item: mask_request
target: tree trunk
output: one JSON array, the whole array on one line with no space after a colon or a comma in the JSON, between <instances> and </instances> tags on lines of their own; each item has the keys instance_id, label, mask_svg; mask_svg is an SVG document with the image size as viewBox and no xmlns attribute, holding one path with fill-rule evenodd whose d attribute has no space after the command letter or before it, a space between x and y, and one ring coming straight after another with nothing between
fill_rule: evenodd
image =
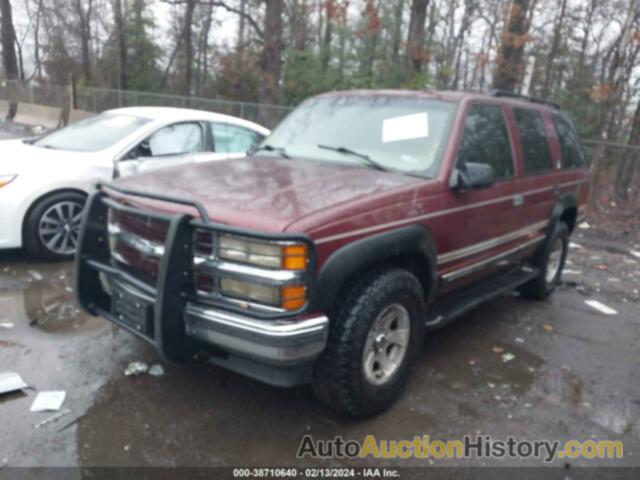
<instances>
[{"instance_id":1,"label":"tree trunk","mask_svg":"<svg viewBox=\"0 0 640 480\"><path fill-rule=\"evenodd\" d=\"M115 25L118 49L118 65L119 69L118 88L121 90L126 90L128 81L127 74L127 52L126 37L124 29L124 23L122 5L122 0L114 0L113 6L114 20Z\"/></svg>"},{"instance_id":2,"label":"tree trunk","mask_svg":"<svg viewBox=\"0 0 640 480\"><path fill-rule=\"evenodd\" d=\"M545 77L542 90L542 98L546 98L549 96L554 70L553 65L558 52L566 10L567 0L562 0L559 16L558 16L554 30L551 47L547 59L545 69Z\"/></svg>"},{"instance_id":3,"label":"tree trunk","mask_svg":"<svg viewBox=\"0 0 640 480\"><path fill-rule=\"evenodd\" d=\"M524 60L524 49L528 34L529 26L529 22L527 16L530 0L513 0L511 6L508 22L506 27L502 35L502 43L498 61L498 65L493 84L494 89L510 91L515 93L525 67Z\"/></svg>"},{"instance_id":4,"label":"tree trunk","mask_svg":"<svg viewBox=\"0 0 640 480\"><path fill-rule=\"evenodd\" d=\"M259 88L259 100L261 104L277 104L279 100L279 84L281 75L282 63L282 35L283 25L282 21L283 5L283 0L265 0L266 4L266 10L264 20L264 44L259 63L261 71L262 77ZM263 108L260 112L260 120L265 124L270 124L272 119L269 116L268 110Z\"/></svg>"},{"instance_id":5,"label":"tree trunk","mask_svg":"<svg viewBox=\"0 0 640 480\"><path fill-rule=\"evenodd\" d=\"M424 46L425 36L426 17L429 0L412 0L411 11L406 47L405 56L405 70L408 79L421 72L425 56Z\"/></svg>"},{"instance_id":6,"label":"tree trunk","mask_svg":"<svg viewBox=\"0 0 640 480\"><path fill-rule=\"evenodd\" d=\"M194 12L196 4L196 0L188 0L186 4L185 16L184 17L183 39L182 43L183 49L183 76L180 91L183 96L191 96L192 76L193 52L193 30L192 28Z\"/></svg>"},{"instance_id":7,"label":"tree trunk","mask_svg":"<svg viewBox=\"0 0 640 480\"><path fill-rule=\"evenodd\" d=\"M333 19L336 7L335 0L328 0L324 2L325 14L325 28L321 50L322 54L322 65L324 72L328 68L331 54L331 46L333 34Z\"/></svg>"},{"instance_id":8,"label":"tree trunk","mask_svg":"<svg viewBox=\"0 0 640 480\"><path fill-rule=\"evenodd\" d=\"M88 0L86 12L83 6L84 0L76 0L75 5L76 13L78 17L81 48L81 64L84 80L89 84L91 80L91 55L90 51L91 33L90 22L93 4L92 0Z\"/></svg>"},{"instance_id":9,"label":"tree trunk","mask_svg":"<svg viewBox=\"0 0 640 480\"><path fill-rule=\"evenodd\" d=\"M7 78L11 80L17 80L19 75L18 64L15 50L16 38L12 17L12 8L9 0L0 0L0 11L1 17L0 22L0 42L2 46L3 62L4 71Z\"/></svg>"}]
</instances>

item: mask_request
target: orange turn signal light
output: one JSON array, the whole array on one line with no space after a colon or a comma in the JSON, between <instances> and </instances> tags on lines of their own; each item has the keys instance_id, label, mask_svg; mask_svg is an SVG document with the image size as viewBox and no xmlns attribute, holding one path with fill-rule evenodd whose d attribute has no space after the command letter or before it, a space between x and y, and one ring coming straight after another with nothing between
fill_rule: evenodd
<instances>
[{"instance_id":1,"label":"orange turn signal light","mask_svg":"<svg viewBox=\"0 0 640 480\"><path fill-rule=\"evenodd\" d=\"M287 270L303 270L307 268L308 260L308 249L306 245L303 244L299 245L289 245L282 248L282 267Z\"/></svg>"},{"instance_id":2,"label":"orange turn signal light","mask_svg":"<svg viewBox=\"0 0 640 480\"><path fill-rule=\"evenodd\" d=\"M302 286L282 286L281 289L281 308L290 311L298 310L304 306L306 302L306 287Z\"/></svg>"}]
</instances>

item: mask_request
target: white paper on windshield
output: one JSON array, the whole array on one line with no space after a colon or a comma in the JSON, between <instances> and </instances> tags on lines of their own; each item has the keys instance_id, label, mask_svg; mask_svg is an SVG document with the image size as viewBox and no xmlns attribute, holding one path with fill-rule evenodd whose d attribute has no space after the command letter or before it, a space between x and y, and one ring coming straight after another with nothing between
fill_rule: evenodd
<instances>
[{"instance_id":1,"label":"white paper on windshield","mask_svg":"<svg viewBox=\"0 0 640 480\"><path fill-rule=\"evenodd\" d=\"M427 138L429 135L428 112L414 114L386 119L383 121L382 136L382 142L385 143L422 138Z\"/></svg>"},{"instance_id":2,"label":"white paper on windshield","mask_svg":"<svg viewBox=\"0 0 640 480\"><path fill-rule=\"evenodd\" d=\"M123 128L127 127L136 121L135 117L127 116L115 116L110 118L105 121L105 125L115 128Z\"/></svg>"}]
</instances>

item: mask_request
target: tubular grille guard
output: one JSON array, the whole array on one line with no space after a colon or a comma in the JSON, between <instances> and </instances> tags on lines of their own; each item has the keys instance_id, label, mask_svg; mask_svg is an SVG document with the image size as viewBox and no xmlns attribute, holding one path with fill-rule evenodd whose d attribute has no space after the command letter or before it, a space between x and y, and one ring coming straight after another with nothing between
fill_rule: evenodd
<instances>
[{"instance_id":1,"label":"tubular grille guard","mask_svg":"<svg viewBox=\"0 0 640 480\"><path fill-rule=\"evenodd\" d=\"M315 246L309 236L301 234L266 233L212 222L200 202L125 189L108 184L97 184L98 190L89 201L81 232L80 244L76 259L77 279L81 277L82 265L96 273L93 285L100 287L96 272L108 270L148 292L152 290L158 294L157 302L163 301L163 296L176 297L176 304L182 304L189 299L198 302L202 302L234 312L245 314L249 313L246 309L227 299L205 300L196 296L193 281L193 263L192 234L195 228L211 230L217 233L229 233L269 241L293 241L306 243L309 251L309 262L307 278L307 296L312 299L315 281ZM164 244L164 254L161 259L156 285L149 285L128 272L113 268L109 260L108 237L106 217L109 209L115 209L135 215L158 219L170 224ZM151 211L127 205L107 196L105 190L112 190L126 196L132 196L191 206L201 213L199 219L187 214L170 214ZM251 314L258 318L266 320L277 318L295 317L305 313L309 304L299 310L290 312L250 310ZM174 272L174 278L180 275L185 278L178 290L171 292L161 287L168 281L169 272ZM95 314L96 308L81 298L82 294L78 293L79 302L86 309ZM86 235L86 227L85 223L89 224L90 235ZM84 237L89 237L89 246L83 242ZM174 265L180 265L179 270Z\"/></svg>"}]
</instances>

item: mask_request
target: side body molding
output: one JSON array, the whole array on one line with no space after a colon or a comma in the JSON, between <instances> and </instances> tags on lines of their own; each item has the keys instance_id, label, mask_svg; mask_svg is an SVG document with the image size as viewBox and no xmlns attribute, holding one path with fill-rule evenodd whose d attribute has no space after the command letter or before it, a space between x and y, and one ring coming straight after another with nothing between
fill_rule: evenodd
<instances>
[{"instance_id":1,"label":"side body molding","mask_svg":"<svg viewBox=\"0 0 640 480\"><path fill-rule=\"evenodd\" d=\"M327 312L333 305L348 279L357 272L398 256L410 254L419 262L425 263L415 266L421 271L427 272L427 278L419 279L428 285L428 299L430 300L436 291L437 283L437 251L435 243L429 231L421 226L411 225L367 237L348 244L335 251L323 264L318 274L313 291L316 292L310 303L310 311L322 311Z\"/></svg>"}]
</instances>

